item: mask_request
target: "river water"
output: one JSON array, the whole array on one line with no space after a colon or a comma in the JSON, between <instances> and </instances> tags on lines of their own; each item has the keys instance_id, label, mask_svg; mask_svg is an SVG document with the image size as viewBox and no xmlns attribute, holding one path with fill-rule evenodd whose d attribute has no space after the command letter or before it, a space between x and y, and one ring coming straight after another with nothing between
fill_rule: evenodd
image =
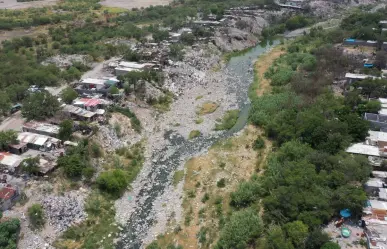
<instances>
[{"instance_id":1,"label":"river water","mask_svg":"<svg viewBox=\"0 0 387 249\"><path fill-rule=\"evenodd\" d=\"M148 177L155 180L142 187L139 193L140 199L146 199L140 203L137 203L134 211L128 221L122 232L123 236L116 246L117 249L138 249L143 248L142 240L144 236L148 231L150 226L155 222L151 215L154 201L162 194L167 186L171 184L168 177L182 164L188 159L205 151L218 140L227 138L232 136L246 125L250 106L250 102L248 98L248 89L253 80L253 66L256 59L262 54L266 52L272 47L280 43L276 40L264 46L260 45L253 48L241 55L231 58L227 64L225 70L228 75L227 86L228 92L236 95L238 108L240 109L240 114L237 122L231 130L221 133L217 133L207 136L202 136L192 140L188 140L172 130L165 132L164 137L170 142L169 146L158 151L153 152L152 157L152 169L149 173Z\"/></svg>"}]
</instances>

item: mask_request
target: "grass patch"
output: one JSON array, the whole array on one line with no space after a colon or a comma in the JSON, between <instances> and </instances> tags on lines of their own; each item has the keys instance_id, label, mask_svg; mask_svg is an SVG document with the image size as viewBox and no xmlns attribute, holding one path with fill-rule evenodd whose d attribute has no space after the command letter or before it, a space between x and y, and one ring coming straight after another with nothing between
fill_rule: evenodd
<instances>
[{"instance_id":1,"label":"grass patch","mask_svg":"<svg viewBox=\"0 0 387 249\"><path fill-rule=\"evenodd\" d=\"M162 112L166 112L170 110L170 105L172 104L173 100L173 93L166 91L165 94L165 96L161 97L156 101L153 103L152 104L153 107Z\"/></svg>"},{"instance_id":2,"label":"grass patch","mask_svg":"<svg viewBox=\"0 0 387 249\"><path fill-rule=\"evenodd\" d=\"M203 95L200 95L196 97L195 100L199 100L203 98Z\"/></svg>"},{"instance_id":3,"label":"grass patch","mask_svg":"<svg viewBox=\"0 0 387 249\"><path fill-rule=\"evenodd\" d=\"M182 181L184 177L184 170L178 170L180 171L176 171L174 174L173 179L173 185L176 187L180 181Z\"/></svg>"},{"instance_id":4,"label":"grass patch","mask_svg":"<svg viewBox=\"0 0 387 249\"><path fill-rule=\"evenodd\" d=\"M244 50L228 52L229 53L224 54L223 59L225 63L226 61L226 63L230 61L231 59L231 58L243 55L247 53L252 49L255 47L251 47L244 49Z\"/></svg>"},{"instance_id":5,"label":"grass patch","mask_svg":"<svg viewBox=\"0 0 387 249\"><path fill-rule=\"evenodd\" d=\"M189 133L189 137L187 138L192 139L198 137L202 134L201 133L199 130L193 130Z\"/></svg>"},{"instance_id":6,"label":"grass patch","mask_svg":"<svg viewBox=\"0 0 387 249\"><path fill-rule=\"evenodd\" d=\"M228 130L232 128L236 123L238 119L239 114L239 110L230 110L228 111L227 111L220 122L221 123L216 124L215 129L216 130Z\"/></svg>"},{"instance_id":7,"label":"grass patch","mask_svg":"<svg viewBox=\"0 0 387 249\"><path fill-rule=\"evenodd\" d=\"M216 109L220 106L216 103L211 101L206 101L208 102L203 103L201 107L199 108L198 109L197 114L200 115L204 115L212 113L216 111Z\"/></svg>"},{"instance_id":8,"label":"grass patch","mask_svg":"<svg viewBox=\"0 0 387 249\"><path fill-rule=\"evenodd\" d=\"M199 118L194 121L196 122L194 123L199 124L203 123L204 119L203 118Z\"/></svg>"},{"instance_id":9,"label":"grass patch","mask_svg":"<svg viewBox=\"0 0 387 249\"><path fill-rule=\"evenodd\" d=\"M116 112L120 113L125 116L129 118L131 121L132 128L136 131L136 132L141 133L141 128L142 130L141 123L137 118L135 114L128 109L130 108L123 108L118 106L109 107L111 112Z\"/></svg>"}]
</instances>

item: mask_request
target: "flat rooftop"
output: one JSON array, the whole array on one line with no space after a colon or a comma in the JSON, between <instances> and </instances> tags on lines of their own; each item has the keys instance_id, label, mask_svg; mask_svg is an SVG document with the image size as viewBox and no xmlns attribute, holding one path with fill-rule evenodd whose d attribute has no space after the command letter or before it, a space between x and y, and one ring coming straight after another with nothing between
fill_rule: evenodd
<instances>
[{"instance_id":1,"label":"flat rooftop","mask_svg":"<svg viewBox=\"0 0 387 249\"><path fill-rule=\"evenodd\" d=\"M371 156L380 156L379 149L377 146L368 145L363 143L357 143L352 145L346 149L346 152L356 154L366 155Z\"/></svg>"}]
</instances>

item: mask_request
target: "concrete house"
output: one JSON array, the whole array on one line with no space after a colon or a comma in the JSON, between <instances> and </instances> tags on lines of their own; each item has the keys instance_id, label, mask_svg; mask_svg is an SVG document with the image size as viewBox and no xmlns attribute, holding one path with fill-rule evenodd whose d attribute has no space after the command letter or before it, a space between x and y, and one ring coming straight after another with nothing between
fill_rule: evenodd
<instances>
[{"instance_id":1,"label":"concrete house","mask_svg":"<svg viewBox=\"0 0 387 249\"><path fill-rule=\"evenodd\" d=\"M19 167L23 160L23 158L17 155L12 154L8 152L0 152L0 170L3 172L8 172L13 173L17 171Z\"/></svg>"},{"instance_id":2,"label":"concrete house","mask_svg":"<svg viewBox=\"0 0 387 249\"><path fill-rule=\"evenodd\" d=\"M32 121L30 122L28 122L23 125L22 130L24 132L29 132L44 135L53 137L57 137L58 136L60 127L56 125Z\"/></svg>"}]
</instances>

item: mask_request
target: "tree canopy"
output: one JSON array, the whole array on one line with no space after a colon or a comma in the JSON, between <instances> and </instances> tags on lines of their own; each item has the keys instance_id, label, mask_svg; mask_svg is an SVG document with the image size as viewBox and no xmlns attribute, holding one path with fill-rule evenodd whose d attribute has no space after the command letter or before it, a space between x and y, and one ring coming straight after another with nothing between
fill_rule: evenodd
<instances>
[{"instance_id":1,"label":"tree canopy","mask_svg":"<svg viewBox=\"0 0 387 249\"><path fill-rule=\"evenodd\" d=\"M40 120L44 119L48 117L51 117L59 110L60 106L57 98L52 95L46 91L39 91L34 93L30 93L23 102L22 113L23 117L27 118L29 120L35 119Z\"/></svg>"}]
</instances>

